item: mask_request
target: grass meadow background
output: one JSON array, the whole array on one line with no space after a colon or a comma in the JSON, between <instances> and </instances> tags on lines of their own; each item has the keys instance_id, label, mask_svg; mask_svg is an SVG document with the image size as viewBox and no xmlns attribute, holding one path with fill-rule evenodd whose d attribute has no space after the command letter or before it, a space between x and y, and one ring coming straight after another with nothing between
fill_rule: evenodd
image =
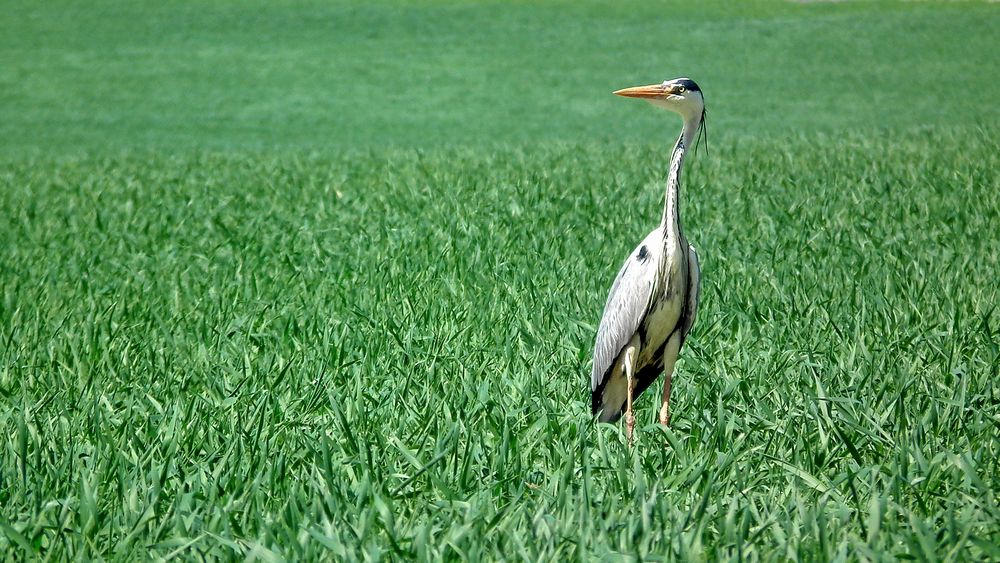
<instances>
[{"instance_id":1,"label":"grass meadow background","mask_svg":"<svg viewBox=\"0 0 1000 563\"><path fill-rule=\"evenodd\" d=\"M0 549L2 559L363 559L367 560L828 559L1000 560L1000 390L1000 268L999 7L988 3L588 2L30 2L11 0L0 13ZM609 91L683 75L696 79L707 93L710 149L688 159L682 198L686 233L702 255L702 309L675 376L673 427L655 425L656 400L640 398L637 447L628 450L618 425L594 425L588 411L591 346L608 288L623 258L659 219L667 153L679 127L678 118Z\"/></svg>"}]
</instances>

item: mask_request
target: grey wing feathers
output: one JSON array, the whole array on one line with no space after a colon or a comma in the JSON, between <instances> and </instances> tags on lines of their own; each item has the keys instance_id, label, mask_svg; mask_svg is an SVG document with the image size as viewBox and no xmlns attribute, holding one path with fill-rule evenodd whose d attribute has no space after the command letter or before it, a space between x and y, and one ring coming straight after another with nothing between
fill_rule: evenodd
<instances>
[{"instance_id":1,"label":"grey wing feathers","mask_svg":"<svg viewBox=\"0 0 1000 563\"><path fill-rule=\"evenodd\" d=\"M688 276L688 290L686 307L682 329L682 341L685 339L696 319L700 296L700 267L698 255L693 245L689 245L688 264L689 273Z\"/></svg>"},{"instance_id":2,"label":"grey wing feathers","mask_svg":"<svg viewBox=\"0 0 1000 563\"><path fill-rule=\"evenodd\" d=\"M655 259L649 259L644 262L636 261L631 254L615 279L606 302L596 339L592 375L592 391L599 387L608 369L639 327L647 313L654 285Z\"/></svg>"}]
</instances>

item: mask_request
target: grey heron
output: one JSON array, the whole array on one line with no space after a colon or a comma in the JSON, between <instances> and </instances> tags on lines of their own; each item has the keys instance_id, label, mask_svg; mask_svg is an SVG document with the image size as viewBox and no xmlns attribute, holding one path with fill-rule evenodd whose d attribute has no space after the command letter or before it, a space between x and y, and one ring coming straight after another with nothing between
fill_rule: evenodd
<instances>
[{"instance_id":1,"label":"grey heron","mask_svg":"<svg viewBox=\"0 0 1000 563\"><path fill-rule=\"evenodd\" d=\"M679 193L682 163L704 121L705 111L703 94L697 84L688 78L678 78L658 84L622 89L613 93L622 96L643 99L680 115L683 120L682 131L674 146L670 159L661 224L646 236L625 261L611 287L596 337L591 381L592 411L601 422L614 422L620 418L624 409L627 439L631 445L635 421L632 407L633 399L654 383L661 370L665 374L659 418L660 424L669 425L670 411L669 402L673 369L680 350L695 320L699 301L700 270L698 256L693 246L689 245L682 231L679 209Z\"/></svg>"}]
</instances>

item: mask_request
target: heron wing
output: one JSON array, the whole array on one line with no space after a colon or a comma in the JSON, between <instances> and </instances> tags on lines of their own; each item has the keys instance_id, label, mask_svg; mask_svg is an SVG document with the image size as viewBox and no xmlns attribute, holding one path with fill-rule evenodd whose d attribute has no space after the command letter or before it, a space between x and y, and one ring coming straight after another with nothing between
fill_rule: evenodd
<instances>
[{"instance_id":1,"label":"heron wing","mask_svg":"<svg viewBox=\"0 0 1000 563\"><path fill-rule=\"evenodd\" d=\"M696 319L700 296L700 267L698 255L693 245L689 245L688 250L688 287L687 300L683 317L682 334L682 344L694 323Z\"/></svg>"},{"instance_id":2,"label":"heron wing","mask_svg":"<svg viewBox=\"0 0 1000 563\"><path fill-rule=\"evenodd\" d=\"M600 388L612 364L639 328L649 309L654 291L657 267L661 255L644 240L627 259L615 279L608 296L598 330L594 352L592 378L592 392Z\"/></svg>"}]
</instances>

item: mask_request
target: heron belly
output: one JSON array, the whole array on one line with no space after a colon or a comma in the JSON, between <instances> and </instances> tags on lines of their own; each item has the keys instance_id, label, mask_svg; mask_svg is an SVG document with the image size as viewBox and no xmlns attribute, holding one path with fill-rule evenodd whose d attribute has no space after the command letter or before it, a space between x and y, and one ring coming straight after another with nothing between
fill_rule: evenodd
<instances>
[{"instance_id":1,"label":"heron belly","mask_svg":"<svg viewBox=\"0 0 1000 563\"><path fill-rule=\"evenodd\" d=\"M658 353L662 354L663 345L675 330L682 314L686 296L683 292L675 292L670 295L662 297L654 307L651 313L647 316L645 325L646 333L646 338L639 356L638 366L652 365L661 358L653 357Z\"/></svg>"}]
</instances>

